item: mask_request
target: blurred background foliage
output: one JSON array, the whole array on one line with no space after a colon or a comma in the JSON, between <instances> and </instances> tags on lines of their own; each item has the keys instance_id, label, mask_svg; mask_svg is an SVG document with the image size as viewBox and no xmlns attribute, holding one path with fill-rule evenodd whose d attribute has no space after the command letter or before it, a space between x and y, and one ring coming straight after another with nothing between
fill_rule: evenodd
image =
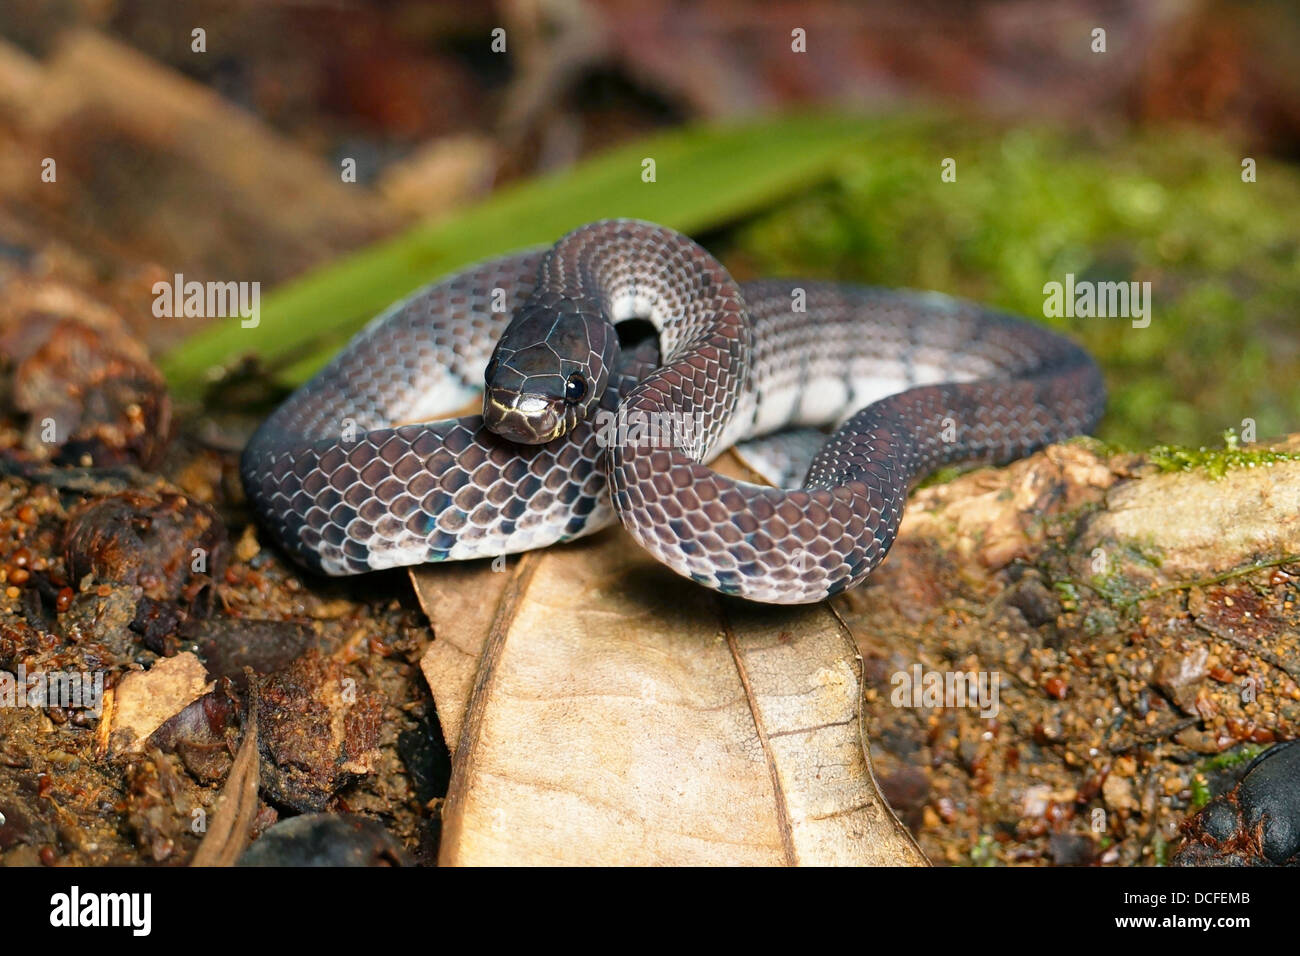
<instances>
[{"instance_id":1,"label":"blurred background foliage","mask_svg":"<svg viewBox=\"0 0 1300 956\"><path fill-rule=\"evenodd\" d=\"M280 4L207 0L10 0L0 7L0 251L0 268L73 283L113 309L160 362L176 396L194 397L231 366L288 387L302 380L371 315L412 288L472 259L548 240L582 220L632 214L692 231L742 278L781 273L943 290L1050 322L1085 342L1102 363L1113 394L1101 436L1128 447L1211 443L1249 417L1260 438L1300 429L1300 215L1299 9L1284 0L1074 0L860 4L844 0L636 0L399 0ZM182 271L187 279L258 280L267 287L261 328L152 316L152 284ZM1132 329L1124 319L1043 319L1043 284L1065 278L1151 282L1154 306L1150 328ZM60 157L57 190L32 174L46 156ZM639 181L643 155L661 162L656 184ZM1258 161L1258 183L1241 182L1242 157ZM957 182L940 182L943 158L956 160ZM794 28L806 32L808 54L790 51ZM1107 53L1090 50L1095 28L1107 30ZM342 161L356 161L357 182L340 182ZM497 28L509 39L504 53L490 49Z\"/></svg>"},{"instance_id":2,"label":"blurred background foliage","mask_svg":"<svg viewBox=\"0 0 1300 956\"><path fill-rule=\"evenodd\" d=\"M833 182L764 213L736 230L727 260L739 275L800 274L945 291L990 303L1050 323L1083 341L1104 366L1112 398L1099 435L1124 446L1143 447L1154 442L1201 444L1252 418L1260 437L1300 429L1300 176L1286 166L1271 166L1254 185L1240 179L1240 153L1218 139L1190 130L1150 130L1110 143L1045 127L1000 131L947 121L873 135ZM1044 282L1063 281L1068 272L1078 280L1151 282L1153 304L1151 325L1138 329L1117 318L1044 318ZM938 185L939 155L957 159L957 189Z\"/></svg>"}]
</instances>

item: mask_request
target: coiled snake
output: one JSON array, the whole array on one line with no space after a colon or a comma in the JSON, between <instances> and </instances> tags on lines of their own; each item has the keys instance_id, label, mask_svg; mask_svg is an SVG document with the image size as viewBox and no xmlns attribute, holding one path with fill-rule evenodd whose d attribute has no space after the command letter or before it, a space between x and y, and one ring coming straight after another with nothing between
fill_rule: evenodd
<instances>
[{"instance_id":1,"label":"coiled snake","mask_svg":"<svg viewBox=\"0 0 1300 956\"><path fill-rule=\"evenodd\" d=\"M311 568L338 576L394 566L515 553L586 535L618 519L644 548L675 571L713 589L772 604L814 602L859 583L880 563L895 538L909 487L924 474L948 462L1004 462L1094 427L1105 402L1099 369L1083 349L1046 329L936 294L891 291L824 282L777 280L737 284L707 251L673 230L640 221L606 219L574 230L547 250L520 253L470 268L418 292L373 320L331 363L268 418L247 445L240 465L248 497L263 522L287 550ZM729 446L771 435L750 448L789 459L787 470L807 466L802 488L774 488L720 476L706 464ZM659 340L621 347L614 323L648 319ZM484 415L437 421L483 392ZM809 442L809 427L838 425L836 430Z\"/></svg>"}]
</instances>

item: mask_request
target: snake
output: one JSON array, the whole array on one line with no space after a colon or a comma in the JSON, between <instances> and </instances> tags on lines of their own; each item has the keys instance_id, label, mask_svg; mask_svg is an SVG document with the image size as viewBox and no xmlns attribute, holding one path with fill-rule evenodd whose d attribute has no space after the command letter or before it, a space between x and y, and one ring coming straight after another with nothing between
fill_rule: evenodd
<instances>
[{"instance_id":1,"label":"snake","mask_svg":"<svg viewBox=\"0 0 1300 956\"><path fill-rule=\"evenodd\" d=\"M1105 387L1098 365L1080 345L1041 325L948 295L808 279L735 280L712 254L678 231L640 220L608 219L577 227L549 246L481 262L418 290L374 318L327 365L266 418L244 447L240 468L249 503L280 546L309 569L334 576L408 565L503 556L571 541L618 521L658 562L700 585L753 601L786 605L820 601L863 582L891 550L910 490L925 476L947 464L1002 464L1093 429L1105 408ZM770 464L778 485L720 474L710 464L732 447Z\"/></svg>"}]
</instances>

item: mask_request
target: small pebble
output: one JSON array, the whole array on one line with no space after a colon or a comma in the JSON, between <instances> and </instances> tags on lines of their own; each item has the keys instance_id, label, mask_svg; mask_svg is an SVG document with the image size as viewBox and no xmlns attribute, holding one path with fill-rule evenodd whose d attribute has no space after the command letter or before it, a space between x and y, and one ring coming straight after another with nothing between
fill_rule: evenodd
<instances>
[{"instance_id":1,"label":"small pebble","mask_svg":"<svg viewBox=\"0 0 1300 956\"><path fill-rule=\"evenodd\" d=\"M261 549L253 526L249 525L245 529L235 548L235 553L238 560L246 563L252 560Z\"/></svg>"}]
</instances>

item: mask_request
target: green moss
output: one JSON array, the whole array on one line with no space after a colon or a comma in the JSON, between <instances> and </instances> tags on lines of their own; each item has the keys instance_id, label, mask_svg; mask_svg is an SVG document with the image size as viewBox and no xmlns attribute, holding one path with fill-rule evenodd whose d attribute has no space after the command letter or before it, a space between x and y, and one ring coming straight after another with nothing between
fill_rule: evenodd
<instances>
[{"instance_id":1,"label":"green moss","mask_svg":"<svg viewBox=\"0 0 1300 956\"><path fill-rule=\"evenodd\" d=\"M1123 454L1129 453L1130 449L1124 447L1113 442L1103 440L1093 436L1082 435L1068 440L1064 444L1079 447L1103 460Z\"/></svg>"},{"instance_id":2,"label":"green moss","mask_svg":"<svg viewBox=\"0 0 1300 956\"><path fill-rule=\"evenodd\" d=\"M1095 577L1091 583L1095 592L1109 604L1118 608L1125 608L1130 606L1147 593L1148 588L1128 577L1118 573L1113 573Z\"/></svg>"},{"instance_id":3,"label":"green moss","mask_svg":"<svg viewBox=\"0 0 1300 956\"><path fill-rule=\"evenodd\" d=\"M1273 450L1265 448L1242 448L1234 430L1230 429L1224 433L1224 447L1220 449L1211 449L1204 446L1194 449L1168 445L1159 445L1149 451L1146 457L1163 472L1183 472L1203 469L1211 480L1221 480L1230 469L1243 468L1265 467L1278 462L1300 461L1300 454Z\"/></svg>"},{"instance_id":4,"label":"green moss","mask_svg":"<svg viewBox=\"0 0 1300 956\"><path fill-rule=\"evenodd\" d=\"M994 838L988 834L982 834L970 851L971 863L976 866L989 867L997 865L997 858L995 852L996 844Z\"/></svg>"},{"instance_id":5,"label":"green moss","mask_svg":"<svg viewBox=\"0 0 1300 956\"><path fill-rule=\"evenodd\" d=\"M1086 613L1083 624L1085 632L1091 637L1114 632L1118 626L1118 621L1115 615L1109 611L1102 608L1092 608Z\"/></svg>"},{"instance_id":6,"label":"green moss","mask_svg":"<svg viewBox=\"0 0 1300 956\"><path fill-rule=\"evenodd\" d=\"M1168 843L1158 828L1153 832L1152 843L1153 865L1162 867L1168 865Z\"/></svg>"},{"instance_id":7,"label":"green moss","mask_svg":"<svg viewBox=\"0 0 1300 956\"><path fill-rule=\"evenodd\" d=\"M1100 361L1110 389L1109 408L1098 437L1127 449L1143 449L1158 441L1195 448L1248 417L1262 436L1300 429L1300 348L1296 347L1294 308L1300 291L1300 172L1281 163L1263 162L1257 184L1241 182L1241 149L1201 134L1165 128L1105 141L1075 132L1048 128L1003 130L943 120L884 124L850 157L832 183L779 205L736 232L725 259L740 275L818 275L882 285L936 289L995 305L1050 324L1080 340ZM1082 279L1151 282L1153 310L1147 329L1116 318L1044 318L1044 284L1068 273ZM957 161L957 182L942 183L939 164L947 156Z\"/></svg>"},{"instance_id":8,"label":"green moss","mask_svg":"<svg viewBox=\"0 0 1300 956\"><path fill-rule=\"evenodd\" d=\"M1203 761L1193 775L1191 783L1192 795L1191 807L1193 811L1200 811L1212 798L1207 779L1208 775L1247 764L1268 749L1267 745L1255 744L1244 744Z\"/></svg>"},{"instance_id":9,"label":"green moss","mask_svg":"<svg viewBox=\"0 0 1300 956\"><path fill-rule=\"evenodd\" d=\"M1268 745L1256 744L1243 744L1230 750L1216 755L1202 762L1198 769L1198 773L1210 773L1236 767L1249 762L1267 749Z\"/></svg>"},{"instance_id":10,"label":"green moss","mask_svg":"<svg viewBox=\"0 0 1300 956\"><path fill-rule=\"evenodd\" d=\"M936 470L917 483L917 489L948 483L970 469L959 466L947 466Z\"/></svg>"},{"instance_id":11,"label":"green moss","mask_svg":"<svg viewBox=\"0 0 1300 956\"><path fill-rule=\"evenodd\" d=\"M1204 807L1211 799L1211 794L1205 778L1199 773L1193 775L1191 786L1192 793L1191 808L1194 811L1198 811Z\"/></svg>"},{"instance_id":12,"label":"green moss","mask_svg":"<svg viewBox=\"0 0 1300 956\"><path fill-rule=\"evenodd\" d=\"M1149 582L1126 572L1126 569L1141 568L1151 570L1158 570L1164 561L1162 549L1152 543L1128 541L1121 543L1110 541L1093 551L1094 556L1100 550L1106 557L1104 569L1088 579L1088 586L1108 603L1116 607L1128 607L1149 593Z\"/></svg>"},{"instance_id":13,"label":"green moss","mask_svg":"<svg viewBox=\"0 0 1300 956\"><path fill-rule=\"evenodd\" d=\"M1053 590L1057 592L1063 610L1067 612L1077 610L1079 603L1079 597L1077 589L1073 583L1066 581L1053 582Z\"/></svg>"}]
</instances>

